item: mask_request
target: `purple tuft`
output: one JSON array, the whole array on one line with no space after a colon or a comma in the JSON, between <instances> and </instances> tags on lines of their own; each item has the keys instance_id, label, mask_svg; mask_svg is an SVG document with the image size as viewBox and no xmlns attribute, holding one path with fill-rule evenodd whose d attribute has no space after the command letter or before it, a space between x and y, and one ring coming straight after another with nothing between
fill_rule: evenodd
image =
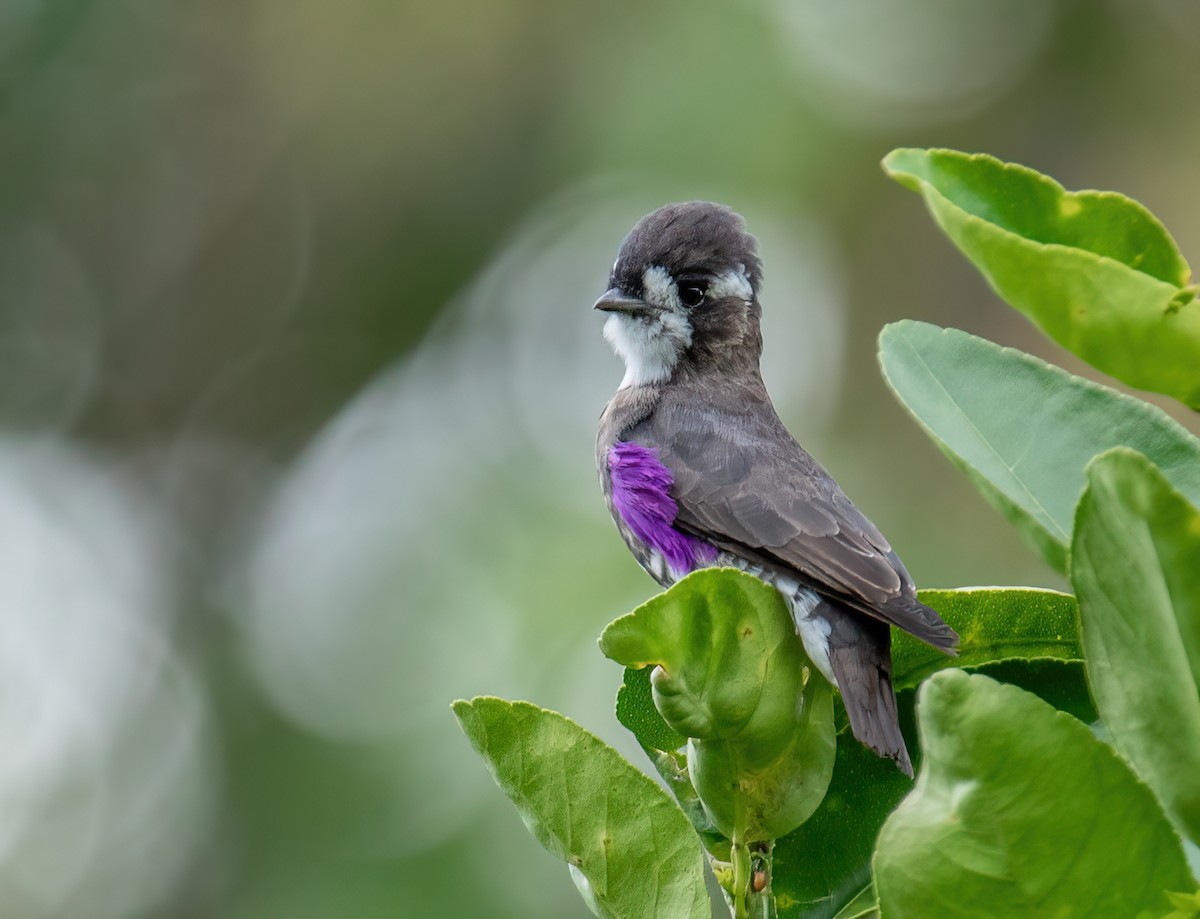
<instances>
[{"instance_id":1,"label":"purple tuft","mask_svg":"<svg viewBox=\"0 0 1200 919\"><path fill-rule=\"evenodd\" d=\"M608 452L608 465L611 477L613 503L625 524L643 542L663 555L674 576L680 577L714 561L718 550L708 542L681 532L673 526L677 513L677 503L669 492L674 483L672 471L660 461L655 449L631 442L617 442Z\"/></svg>"}]
</instances>

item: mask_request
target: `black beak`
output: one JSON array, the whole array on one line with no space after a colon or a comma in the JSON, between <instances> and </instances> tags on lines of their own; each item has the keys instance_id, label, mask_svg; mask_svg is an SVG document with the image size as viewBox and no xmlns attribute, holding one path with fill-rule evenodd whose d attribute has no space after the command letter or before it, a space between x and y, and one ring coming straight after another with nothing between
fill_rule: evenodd
<instances>
[{"instance_id":1,"label":"black beak","mask_svg":"<svg viewBox=\"0 0 1200 919\"><path fill-rule=\"evenodd\" d=\"M629 314L636 314L646 312L650 308L644 300L626 295L616 288L612 288L601 295L594 305L594 309L609 312L621 312Z\"/></svg>"}]
</instances>

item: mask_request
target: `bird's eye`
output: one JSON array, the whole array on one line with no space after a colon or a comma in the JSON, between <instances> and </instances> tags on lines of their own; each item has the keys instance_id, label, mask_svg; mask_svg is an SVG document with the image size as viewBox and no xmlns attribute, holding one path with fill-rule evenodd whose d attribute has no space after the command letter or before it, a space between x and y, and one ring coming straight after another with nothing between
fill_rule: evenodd
<instances>
[{"instance_id":1,"label":"bird's eye","mask_svg":"<svg viewBox=\"0 0 1200 919\"><path fill-rule=\"evenodd\" d=\"M699 280L681 280L678 285L680 301L689 308L698 306L704 299L707 293L707 282Z\"/></svg>"}]
</instances>

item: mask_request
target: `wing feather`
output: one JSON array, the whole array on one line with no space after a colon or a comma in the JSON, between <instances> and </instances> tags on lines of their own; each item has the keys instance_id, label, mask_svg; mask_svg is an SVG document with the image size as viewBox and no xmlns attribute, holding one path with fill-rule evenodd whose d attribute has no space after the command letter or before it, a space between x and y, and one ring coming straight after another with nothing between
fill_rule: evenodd
<instances>
[{"instance_id":1,"label":"wing feather","mask_svg":"<svg viewBox=\"0 0 1200 919\"><path fill-rule=\"evenodd\" d=\"M917 601L912 579L882 534L853 504L823 467L791 438L769 404L743 406L735 422L716 409L672 412L666 405L629 434L631 438L656 446L661 460L672 469L678 512L676 526L733 553L797 572L818 591L855 609L893 624L942 649L951 650L958 637L934 612Z\"/></svg>"}]
</instances>

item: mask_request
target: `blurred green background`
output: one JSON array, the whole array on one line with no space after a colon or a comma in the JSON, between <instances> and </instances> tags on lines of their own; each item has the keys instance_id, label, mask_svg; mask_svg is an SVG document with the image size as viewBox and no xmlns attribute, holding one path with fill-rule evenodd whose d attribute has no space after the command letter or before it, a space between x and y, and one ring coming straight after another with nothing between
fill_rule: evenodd
<instances>
[{"instance_id":1,"label":"blurred green background","mask_svg":"<svg viewBox=\"0 0 1200 919\"><path fill-rule=\"evenodd\" d=\"M882 323L905 316L956 326L1081 369L1000 302L932 226L917 198L884 179L877 161L895 145L951 146L1024 162L1074 187L1116 188L1147 203L1200 260L1200 7L1191 0L725 0L721 2L504 2L7 0L0 8L0 917L584 917L564 868L539 849L457 730L449 701L482 692L528 699L565 712L642 762L610 712L620 673L594 646L601 627L654 591L616 536L596 486L591 446L596 417L622 375L590 309L622 237L639 215L670 199L715 198L743 211L766 256L765 375L786 421L892 540L922 586L1016 583L1061 586L901 412L877 374L873 342Z\"/></svg>"}]
</instances>

